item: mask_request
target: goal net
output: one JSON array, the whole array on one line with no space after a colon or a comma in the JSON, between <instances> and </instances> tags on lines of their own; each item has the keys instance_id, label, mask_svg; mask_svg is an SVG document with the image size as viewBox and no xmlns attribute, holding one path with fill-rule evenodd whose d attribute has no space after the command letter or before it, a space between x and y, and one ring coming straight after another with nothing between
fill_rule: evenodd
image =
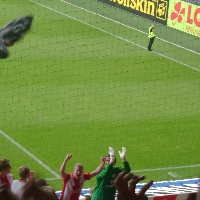
<instances>
[{"instance_id":1,"label":"goal net","mask_svg":"<svg viewBox=\"0 0 200 200\"><path fill-rule=\"evenodd\" d=\"M28 165L35 172L36 176L46 178L56 190L61 190L62 182L59 172L60 167L66 155L70 153L74 156L67 164L66 170L72 173L74 164L78 162L83 163L85 172L93 171L99 164L101 156L107 155L109 147L114 147L117 159L116 165L124 167L118 153L125 146L127 150L127 159L133 173L146 176L145 182L151 179L158 181L197 178L199 173L200 129L200 38L200 18L198 2L173 0L169 1L135 0L45 0L1 0L0 22L1 26L20 16L30 14L34 17L31 30L17 43L13 47L8 47L9 58L0 60L1 87L0 104L0 135L1 145L0 158L9 158L12 168L12 172L17 180L18 176L17 170L19 166ZM156 35L151 52L146 49L149 43L148 32L154 22ZM94 177L93 179L85 183L84 187L95 187L96 181Z\"/></svg>"}]
</instances>

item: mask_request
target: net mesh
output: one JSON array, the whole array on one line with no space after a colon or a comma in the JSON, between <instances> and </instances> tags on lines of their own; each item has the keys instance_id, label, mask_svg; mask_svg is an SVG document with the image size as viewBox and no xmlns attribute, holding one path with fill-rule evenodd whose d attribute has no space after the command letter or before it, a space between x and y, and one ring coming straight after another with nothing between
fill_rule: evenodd
<instances>
[{"instance_id":1,"label":"net mesh","mask_svg":"<svg viewBox=\"0 0 200 200\"><path fill-rule=\"evenodd\" d=\"M38 177L47 178L57 191L61 189L62 181L59 174L59 169L67 153L72 153L73 157L67 165L66 171L72 172L75 163L80 162L84 164L86 172L94 170L100 164L100 157L107 155L109 146L113 147L116 153L118 166L123 166L118 154L123 146L127 148L127 158L134 173L145 175L150 179L157 181L198 177L200 163L198 158L199 146L200 95L199 91L200 83L200 58L200 41L197 37L155 22L156 37L152 47L153 53L146 50L149 41L148 30L153 20L148 19L95 0L69 0L65 1L49 0L32 0L28 1L14 0L7 0L1 2L0 22L2 26L8 22L22 15L30 14L34 16L32 28L21 41L8 48L10 54L9 58L0 61L1 84L0 107L1 112L0 125L0 136L1 146L0 157L10 159L13 174L18 178L17 170L20 165L29 165ZM96 183L94 179L85 183L85 187L94 187Z\"/></svg>"}]
</instances>

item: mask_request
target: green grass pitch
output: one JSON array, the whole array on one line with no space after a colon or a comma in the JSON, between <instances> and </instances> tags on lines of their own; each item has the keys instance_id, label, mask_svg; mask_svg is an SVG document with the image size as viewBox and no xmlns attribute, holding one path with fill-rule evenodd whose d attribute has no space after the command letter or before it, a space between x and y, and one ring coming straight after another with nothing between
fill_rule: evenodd
<instances>
[{"instance_id":1,"label":"green grass pitch","mask_svg":"<svg viewBox=\"0 0 200 200\"><path fill-rule=\"evenodd\" d=\"M117 155L117 165L122 166L118 153L122 146L127 147L127 158L134 173L145 175L147 180L161 181L175 179L195 178L199 175L200 129L200 77L199 38L156 24L157 36L153 45L154 52L148 52L146 48L148 43L147 31L151 22L147 20L91 0L80 1L76 0L65 2L57 0L1 0L0 22L1 26L13 19L26 14L34 14L34 19L32 29L20 42L9 48L10 58L0 61L0 114L0 139L1 145L0 158L6 158L10 159L14 176L18 179L17 168L22 165L28 165L36 173L36 177L47 178L49 184L57 190L61 190L62 181L59 177L59 169L67 153L72 153L73 157L67 165L67 170L72 173L75 162L80 162L84 164L86 172L93 170L99 165L101 156L107 155L109 146L114 147ZM95 187L95 178L86 182L84 187ZM182 47L175 46L174 43Z\"/></svg>"}]
</instances>

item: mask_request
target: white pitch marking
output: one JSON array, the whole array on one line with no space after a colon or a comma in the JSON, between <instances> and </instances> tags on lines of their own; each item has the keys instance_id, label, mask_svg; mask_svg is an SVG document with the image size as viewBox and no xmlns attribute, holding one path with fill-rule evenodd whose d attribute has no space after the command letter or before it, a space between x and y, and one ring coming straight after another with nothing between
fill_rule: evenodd
<instances>
[{"instance_id":1,"label":"white pitch marking","mask_svg":"<svg viewBox=\"0 0 200 200\"><path fill-rule=\"evenodd\" d=\"M175 178L180 177L177 173L168 172L169 175Z\"/></svg>"},{"instance_id":2,"label":"white pitch marking","mask_svg":"<svg viewBox=\"0 0 200 200\"><path fill-rule=\"evenodd\" d=\"M193 165L181 166L172 167L158 168L147 169L139 170L133 170L130 172L146 172L157 171L161 171L173 169L177 169L190 168L200 167L200 164L195 164L197 165Z\"/></svg>"},{"instance_id":3,"label":"white pitch marking","mask_svg":"<svg viewBox=\"0 0 200 200\"><path fill-rule=\"evenodd\" d=\"M94 26L82 21L77 19L73 17L56 10L42 4L36 2L32 0L29 0L32 2L43 7L53 11L60 14L68 17L69 18L84 24L98 30L100 30L100 31L115 37L119 39L123 40L129 43L134 44L134 45L144 49L147 50L147 48L131 41L116 35L106 31ZM200 73L200 69L198 69L189 65L186 64L174 59L157 52L153 51L150 53L154 53L166 58L175 62L183 65L196 71L199 71Z\"/></svg>"},{"instance_id":4,"label":"white pitch marking","mask_svg":"<svg viewBox=\"0 0 200 200\"><path fill-rule=\"evenodd\" d=\"M15 145L26 154L28 155L43 167L57 178L60 178L60 175L59 175L55 172L49 167L40 160L35 156L27 150L17 142L14 140L9 136L1 130L0 129L0 134L2 135Z\"/></svg>"}]
</instances>

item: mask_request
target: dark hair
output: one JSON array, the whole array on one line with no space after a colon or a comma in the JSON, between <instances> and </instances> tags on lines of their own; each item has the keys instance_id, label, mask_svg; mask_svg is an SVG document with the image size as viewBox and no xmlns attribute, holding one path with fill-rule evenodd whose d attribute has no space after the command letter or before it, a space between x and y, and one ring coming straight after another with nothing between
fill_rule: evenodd
<instances>
[{"instance_id":1,"label":"dark hair","mask_svg":"<svg viewBox=\"0 0 200 200\"><path fill-rule=\"evenodd\" d=\"M36 185L39 187L45 186L49 186L48 185L45 179L41 178L36 181Z\"/></svg>"},{"instance_id":2,"label":"dark hair","mask_svg":"<svg viewBox=\"0 0 200 200\"><path fill-rule=\"evenodd\" d=\"M197 194L195 193L189 193L186 197L185 199L188 200L196 200L196 198Z\"/></svg>"},{"instance_id":3,"label":"dark hair","mask_svg":"<svg viewBox=\"0 0 200 200\"><path fill-rule=\"evenodd\" d=\"M0 171L4 170L2 169L7 169L9 167L11 170L11 167L8 159L1 159L0 162Z\"/></svg>"}]
</instances>

